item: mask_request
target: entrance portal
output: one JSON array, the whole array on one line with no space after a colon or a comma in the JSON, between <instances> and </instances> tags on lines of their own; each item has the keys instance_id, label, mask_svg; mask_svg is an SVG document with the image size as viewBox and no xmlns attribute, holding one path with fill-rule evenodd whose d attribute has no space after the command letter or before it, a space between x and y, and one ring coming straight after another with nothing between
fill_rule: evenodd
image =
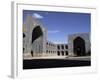
<instances>
[{"instance_id":1,"label":"entrance portal","mask_svg":"<svg viewBox=\"0 0 100 80\"><path fill-rule=\"evenodd\" d=\"M37 26L33 29L32 34L32 38L31 42L32 46L31 51L32 49L32 53L34 53L34 56L39 56L40 54L41 52L42 54L43 49L42 45L43 47L43 32L40 26Z\"/></svg>"},{"instance_id":2,"label":"entrance portal","mask_svg":"<svg viewBox=\"0 0 100 80\"><path fill-rule=\"evenodd\" d=\"M77 37L74 41L74 54L77 56L85 56L86 54L85 47L85 43L84 39L80 38L82 37Z\"/></svg>"},{"instance_id":3,"label":"entrance portal","mask_svg":"<svg viewBox=\"0 0 100 80\"><path fill-rule=\"evenodd\" d=\"M32 34L32 43L38 38L43 35L43 33L40 27L41 26L37 26L33 29Z\"/></svg>"}]
</instances>

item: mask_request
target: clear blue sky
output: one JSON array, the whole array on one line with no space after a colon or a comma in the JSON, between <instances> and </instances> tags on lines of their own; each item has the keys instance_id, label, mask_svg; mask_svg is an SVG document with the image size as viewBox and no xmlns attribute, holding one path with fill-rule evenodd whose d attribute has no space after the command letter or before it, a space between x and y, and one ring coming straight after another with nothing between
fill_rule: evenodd
<instances>
[{"instance_id":1,"label":"clear blue sky","mask_svg":"<svg viewBox=\"0 0 100 80\"><path fill-rule=\"evenodd\" d=\"M40 23L43 23L47 29L48 31L48 40L54 42L56 42L67 43L68 37L69 34L80 33L88 33L86 32L90 33L91 19L91 14L87 13L77 13L63 12L59 12L43 11L39 11L27 10L23 10L23 23L27 15L30 15L36 18L42 22Z\"/></svg>"}]
</instances>

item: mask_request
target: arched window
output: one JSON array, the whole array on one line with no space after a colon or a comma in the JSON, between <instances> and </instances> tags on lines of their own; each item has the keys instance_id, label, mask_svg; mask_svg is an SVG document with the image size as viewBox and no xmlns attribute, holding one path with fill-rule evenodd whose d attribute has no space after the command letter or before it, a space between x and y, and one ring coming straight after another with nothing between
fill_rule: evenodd
<instances>
[{"instance_id":1,"label":"arched window","mask_svg":"<svg viewBox=\"0 0 100 80\"><path fill-rule=\"evenodd\" d=\"M65 51L66 55L68 55L68 51Z\"/></svg>"},{"instance_id":2,"label":"arched window","mask_svg":"<svg viewBox=\"0 0 100 80\"><path fill-rule=\"evenodd\" d=\"M62 56L64 56L64 51L62 51Z\"/></svg>"},{"instance_id":3,"label":"arched window","mask_svg":"<svg viewBox=\"0 0 100 80\"><path fill-rule=\"evenodd\" d=\"M58 56L60 56L60 51L57 51Z\"/></svg>"}]
</instances>

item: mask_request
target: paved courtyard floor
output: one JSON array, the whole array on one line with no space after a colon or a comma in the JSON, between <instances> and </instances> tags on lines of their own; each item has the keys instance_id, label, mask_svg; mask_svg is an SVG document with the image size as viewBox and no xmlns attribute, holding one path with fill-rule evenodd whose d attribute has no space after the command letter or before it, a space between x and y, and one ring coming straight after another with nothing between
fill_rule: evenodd
<instances>
[{"instance_id":1,"label":"paved courtyard floor","mask_svg":"<svg viewBox=\"0 0 100 80\"><path fill-rule=\"evenodd\" d=\"M85 56L83 57L47 57L37 58L39 57L32 59L24 59L23 62L23 69L33 69L48 68L52 68L67 67L78 67L82 66L80 67L85 66L91 66L91 60L90 56Z\"/></svg>"}]
</instances>

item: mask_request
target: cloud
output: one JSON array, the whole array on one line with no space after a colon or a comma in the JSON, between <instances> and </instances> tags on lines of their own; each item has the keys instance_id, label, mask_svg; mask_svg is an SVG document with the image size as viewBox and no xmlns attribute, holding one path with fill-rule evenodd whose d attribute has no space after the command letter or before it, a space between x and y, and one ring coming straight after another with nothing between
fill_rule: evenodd
<instances>
[{"instance_id":1,"label":"cloud","mask_svg":"<svg viewBox=\"0 0 100 80\"><path fill-rule=\"evenodd\" d=\"M37 13L33 13L33 17L38 19L42 19L44 17L42 16L41 15Z\"/></svg>"},{"instance_id":2,"label":"cloud","mask_svg":"<svg viewBox=\"0 0 100 80\"><path fill-rule=\"evenodd\" d=\"M68 44L66 42L60 41L53 41L53 43L58 44Z\"/></svg>"},{"instance_id":3,"label":"cloud","mask_svg":"<svg viewBox=\"0 0 100 80\"><path fill-rule=\"evenodd\" d=\"M60 31L58 30L50 30L52 31L48 31L48 33L58 33Z\"/></svg>"}]
</instances>

